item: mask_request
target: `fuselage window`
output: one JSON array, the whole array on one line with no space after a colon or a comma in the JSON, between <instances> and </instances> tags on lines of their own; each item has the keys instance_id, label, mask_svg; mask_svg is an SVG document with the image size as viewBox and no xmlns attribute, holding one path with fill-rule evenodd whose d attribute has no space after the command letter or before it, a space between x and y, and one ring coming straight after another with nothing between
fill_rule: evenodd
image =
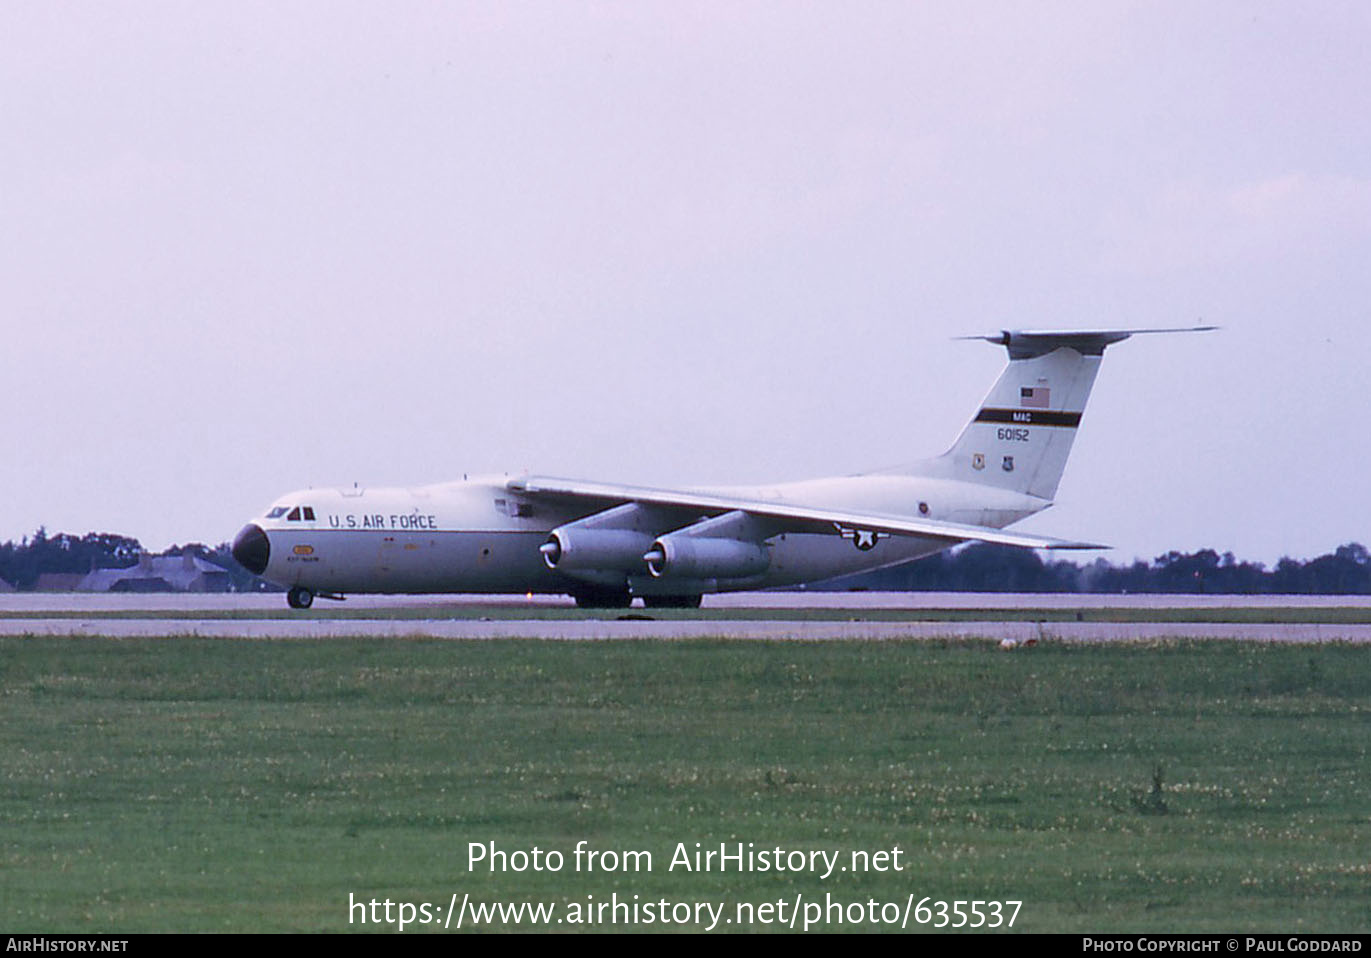
<instances>
[{"instance_id":1,"label":"fuselage window","mask_svg":"<svg viewBox=\"0 0 1371 958\"><path fill-rule=\"evenodd\" d=\"M306 505L303 509L303 518L307 521L315 521L315 514L313 508Z\"/></svg>"},{"instance_id":2,"label":"fuselage window","mask_svg":"<svg viewBox=\"0 0 1371 958\"><path fill-rule=\"evenodd\" d=\"M301 511L299 506L292 508L286 517L287 521L299 521L301 517Z\"/></svg>"}]
</instances>

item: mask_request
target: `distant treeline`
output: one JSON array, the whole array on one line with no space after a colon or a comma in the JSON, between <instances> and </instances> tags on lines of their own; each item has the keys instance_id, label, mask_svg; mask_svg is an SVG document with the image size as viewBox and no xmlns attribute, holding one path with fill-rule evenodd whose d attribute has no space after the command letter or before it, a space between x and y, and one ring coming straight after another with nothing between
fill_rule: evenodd
<instances>
[{"instance_id":1,"label":"distant treeline","mask_svg":"<svg viewBox=\"0 0 1371 958\"><path fill-rule=\"evenodd\" d=\"M220 567L229 573L234 591L257 591L264 587L262 580L243 569L232 556L227 542L213 548L197 543L172 547L162 552L154 553L146 551L137 539L110 533L89 533L80 537L64 533L49 536L41 526L37 533L17 543L11 541L0 544L0 577L20 591L34 589L40 575L52 573L82 575L98 569L127 568L137 564L142 556L178 556L190 554Z\"/></svg>"},{"instance_id":2,"label":"distant treeline","mask_svg":"<svg viewBox=\"0 0 1371 958\"><path fill-rule=\"evenodd\" d=\"M1151 561L1116 566L1101 558L1083 565L1064 560L1044 561L1039 553L1011 547L979 544L944 552L891 569L833 580L820 586L840 589L863 588L878 591L954 591L1001 592L1282 594L1371 594L1371 553L1359 543L1350 543L1307 562L1284 557L1270 570L1261 563L1240 561L1232 554L1206 549L1191 553L1170 552Z\"/></svg>"},{"instance_id":3,"label":"distant treeline","mask_svg":"<svg viewBox=\"0 0 1371 958\"><path fill-rule=\"evenodd\" d=\"M1116 566L1100 558L1084 565L1064 560L1044 561L1039 552L995 545L970 545L882 571L830 580L816 588L921 591L1126 593L1319 594L1371 594L1371 553L1359 543L1350 543L1306 562L1284 557L1272 568L1207 549L1191 553L1170 552L1151 561ZM176 546L159 553L147 553L136 539L107 533L49 535L41 527L33 536L0 545L0 577L21 591L34 588L40 575L47 573L85 574L96 569L130 567L145 555L174 556L190 554L227 570L235 591L256 591L270 587L237 564L226 542L212 548L198 543Z\"/></svg>"}]
</instances>

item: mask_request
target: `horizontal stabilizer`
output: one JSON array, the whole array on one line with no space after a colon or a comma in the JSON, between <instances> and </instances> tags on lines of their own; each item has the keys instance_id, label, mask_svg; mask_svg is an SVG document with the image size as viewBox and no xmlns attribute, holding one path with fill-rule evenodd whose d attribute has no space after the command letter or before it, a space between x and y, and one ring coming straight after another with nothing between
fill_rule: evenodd
<instances>
[{"instance_id":1,"label":"horizontal stabilizer","mask_svg":"<svg viewBox=\"0 0 1371 958\"><path fill-rule=\"evenodd\" d=\"M1194 326L1192 327L1078 330L1003 330L994 334L953 337L962 340L983 340L1008 347L1011 360L1026 359L1046 354L1062 347L1069 347L1084 355L1102 355L1105 347L1139 334L1213 331L1219 326Z\"/></svg>"}]
</instances>

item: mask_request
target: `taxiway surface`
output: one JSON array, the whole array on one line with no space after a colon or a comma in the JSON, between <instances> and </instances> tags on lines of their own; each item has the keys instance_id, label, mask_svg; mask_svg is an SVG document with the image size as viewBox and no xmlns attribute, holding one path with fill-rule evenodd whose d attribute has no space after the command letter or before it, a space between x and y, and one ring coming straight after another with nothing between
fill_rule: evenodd
<instances>
[{"instance_id":1,"label":"taxiway surface","mask_svg":"<svg viewBox=\"0 0 1371 958\"><path fill-rule=\"evenodd\" d=\"M1023 643L1031 640L1098 641L1142 641L1187 638L1298 642L1371 642L1371 623L1070 622L1064 621L918 621L918 612L939 610L1092 609L1172 610L1176 609L1371 608L1369 596L1122 596L1035 594L902 593L796 593L743 593L706 597L705 607L724 614L702 618L651 618L652 611L608 612L593 618L572 611L569 600L558 597L458 596L361 596L336 606L319 603L316 612L282 617L282 595L210 595L12 594L0 596L0 635L297 639L392 637L454 639L536 638L560 640L679 639L719 638L776 641L890 640L944 638L978 638ZM866 620L864 613L909 610L910 621ZM794 619L795 610L825 610L824 619ZM792 617L768 619L766 610L785 611ZM347 609L348 618L327 617L329 610ZM499 611L499 618L481 617L481 607ZM521 607L540 617L517 617ZM554 614L561 607L568 610L565 619ZM726 610L738 610L740 618L729 617ZM431 609L431 617L413 613ZM834 610L848 614L835 620Z\"/></svg>"}]
</instances>

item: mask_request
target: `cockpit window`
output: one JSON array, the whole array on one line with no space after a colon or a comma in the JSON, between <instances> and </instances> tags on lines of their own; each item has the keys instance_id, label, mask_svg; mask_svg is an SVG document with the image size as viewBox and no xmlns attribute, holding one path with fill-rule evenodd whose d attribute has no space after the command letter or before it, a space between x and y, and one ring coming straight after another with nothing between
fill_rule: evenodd
<instances>
[{"instance_id":1,"label":"cockpit window","mask_svg":"<svg viewBox=\"0 0 1371 958\"><path fill-rule=\"evenodd\" d=\"M315 514L313 508L306 505L303 509L303 518L308 521L315 521Z\"/></svg>"},{"instance_id":2,"label":"cockpit window","mask_svg":"<svg viewBox=\"0 0 1371 958\"><path fill-rule=\"evenodd\" d=\"M299 506L292 508L286 517L287 521L299 521L301 517L301 511Z\"/></svg>"},{"instance_id":3,"label":"cockpit window","mask_svg":"<svg viewBox=\"0 0 1371 958\"><path fill-rule=\"evenodd\" d=\"M287 511L287 507L282 507L278 506L270 510L265 518L272 519L278 518Z\"/></svg>"}]
</instances>

